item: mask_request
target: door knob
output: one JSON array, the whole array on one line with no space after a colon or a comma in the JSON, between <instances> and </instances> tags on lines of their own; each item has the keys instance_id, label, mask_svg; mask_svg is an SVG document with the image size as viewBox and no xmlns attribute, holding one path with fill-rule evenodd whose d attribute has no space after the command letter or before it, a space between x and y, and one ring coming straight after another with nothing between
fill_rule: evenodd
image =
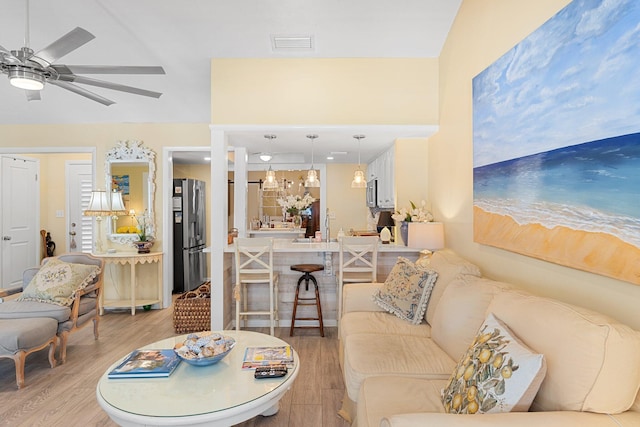
<instances>
[{"instance_id":1,"label":"door knob","mask_svg":"<svg viewBox=\"0 0 640 427\"><path fill-rule=\"evenodd\" d=\"M6 241L8 241L12 239L12 237L10 236L3 236L3 240Z\"/></svg>"}]
</instances>

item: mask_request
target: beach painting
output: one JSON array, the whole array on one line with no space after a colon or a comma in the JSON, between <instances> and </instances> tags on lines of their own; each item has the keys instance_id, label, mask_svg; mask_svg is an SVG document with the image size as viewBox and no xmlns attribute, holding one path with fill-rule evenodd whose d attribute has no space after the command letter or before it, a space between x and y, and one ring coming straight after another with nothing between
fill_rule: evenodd
<instances>
[{"instance_id":1,"label":"beach painting","mask_svg":"<svg viewBox=\"0 0 640 427\"><path fill-rule=\"evenodd\" d=\"M640 2L629 0L575 0L473 79L474 211L474 241L640 285Z\"/></svg>"}]
</instances>

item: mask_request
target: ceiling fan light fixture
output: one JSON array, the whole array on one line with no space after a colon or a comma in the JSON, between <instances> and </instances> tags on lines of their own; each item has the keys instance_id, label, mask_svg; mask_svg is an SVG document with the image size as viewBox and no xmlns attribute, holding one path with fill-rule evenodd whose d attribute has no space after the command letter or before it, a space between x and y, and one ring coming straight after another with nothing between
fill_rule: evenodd
<instances>
[{"instance_id":1,"label":"ceiling fan light fixture","mask_svg":"<svg viewBox=\"0 0 640 427\"><path fill-rule=\"evenodd\" d=\"M267 153L261 153L259 157L261 161L267 162L271 160L273 156Z\"/></svg>"},{"instance_id":2,"label":"ceiling fan light fixture","mask_svg":"<svg viewBox=\"0 0 640 427\"><path fill-rule=\"evenodd\" d=\"M44 87L45 78L42 74L36 73L30 70L19 67L15 67L8 70L8 77L12 86L22 89L29 90L42 90Z\"/></svg>"}]
</instances>

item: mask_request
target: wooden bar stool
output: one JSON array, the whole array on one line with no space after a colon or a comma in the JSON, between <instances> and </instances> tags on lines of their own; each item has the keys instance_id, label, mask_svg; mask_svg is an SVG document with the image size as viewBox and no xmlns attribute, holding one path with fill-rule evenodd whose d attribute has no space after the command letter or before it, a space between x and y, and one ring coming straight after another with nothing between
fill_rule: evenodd
<instances>
[{"instance_id":1,"label":"wooden bar stool","mask_svg":"<svg viewBox=\"0 0 640 427\"><path fill-rule=\"evenodd\" d=\"M294 329L296 320L319 320L319 327L321 336L324 337L322 314L319 292L319 289L317 281L311 273L324 270L324 266L320 264L297 264L290 267L291 270L304 273L299 279L297 284L293 308L292 320L290 330L290 336L293 336ZM316 305L318 317L316 318L307 317L303 318L297 318L296 315L298 305ZM299 291L302 281L305 281L305 290L309 291L309 281L312 281L315 287L315 297L305 298L299 297ZM315 328L315 326L297 326L300 328ZM313 302L299 302L301 301L315 301Z\"/></svg>"}]
</instances>

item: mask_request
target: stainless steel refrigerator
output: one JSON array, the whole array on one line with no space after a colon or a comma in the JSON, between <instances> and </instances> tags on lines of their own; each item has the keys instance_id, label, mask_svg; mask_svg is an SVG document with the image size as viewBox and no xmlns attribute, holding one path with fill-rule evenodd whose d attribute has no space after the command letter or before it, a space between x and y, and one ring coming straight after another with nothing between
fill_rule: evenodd
<instances>
[{"instance_id":1,"label":"stainless steel refrigerator","mask_svg":"<svg viewBox=\"0 0 640 427\"><path fill-rule=\"evenodd\" d=\"M173 179L173 206L174 278L173 293L181 293L195 289L205 282L206 268L206 260L204 252L206 240L205 193L205 182L192 179Z\"/></svg>"}]
</instances>

